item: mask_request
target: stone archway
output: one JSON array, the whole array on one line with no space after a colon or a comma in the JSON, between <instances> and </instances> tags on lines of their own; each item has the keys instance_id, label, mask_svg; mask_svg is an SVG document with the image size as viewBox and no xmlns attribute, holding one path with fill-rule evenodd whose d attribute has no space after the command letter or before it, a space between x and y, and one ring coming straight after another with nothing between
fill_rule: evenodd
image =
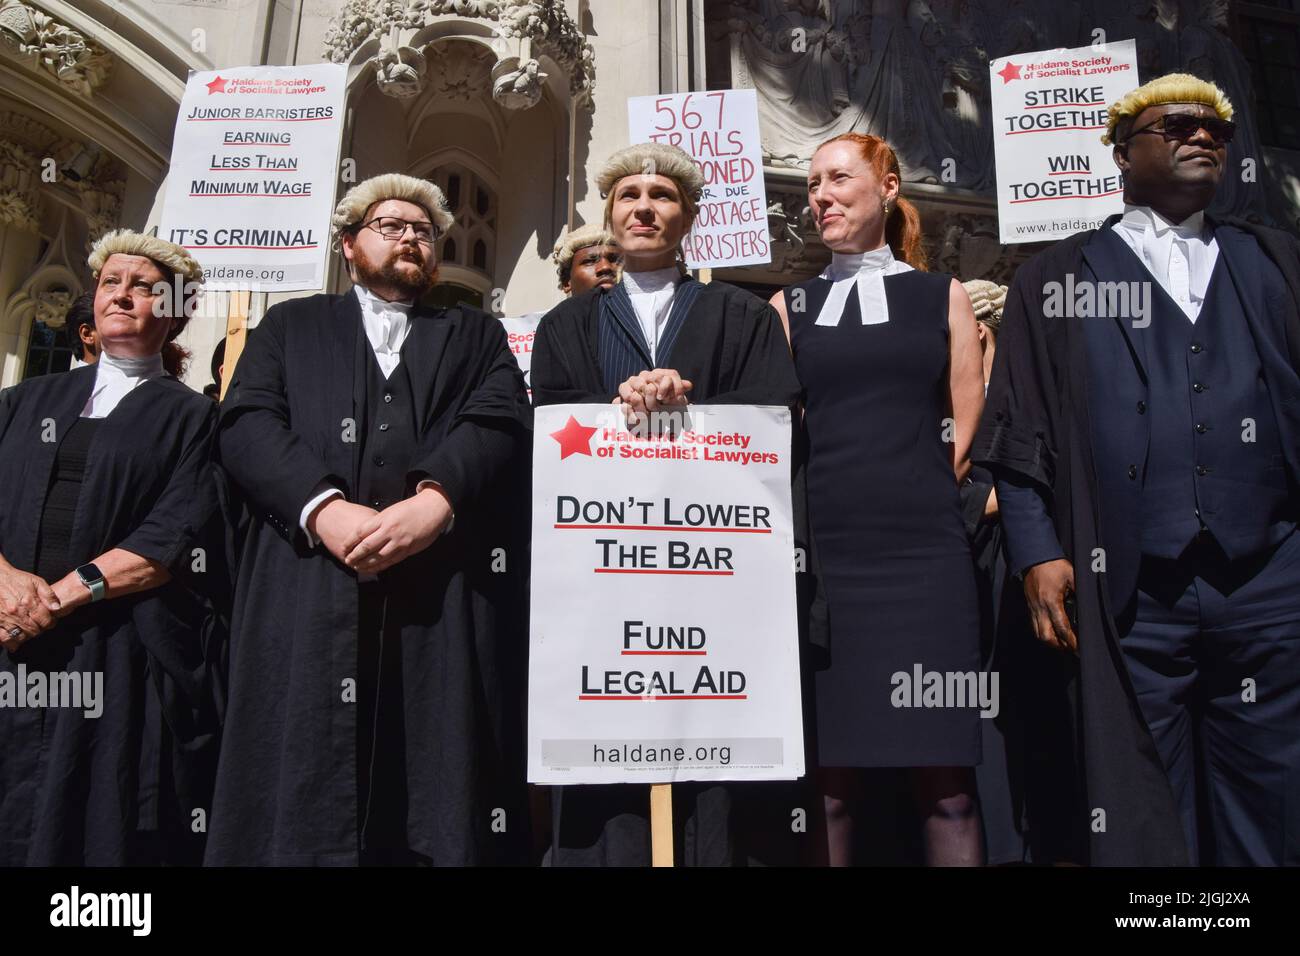
<instances>
[{"instance_id":1,"label":"stone archway","mask_svg":"<svg viewBox=\"0 0 1300 956\"><path fill-rule=\"evenodd\" d=\"M0 0L0 388L23 378L27 342L32 326L34 294L43 295L41 314L58 323L55 290L35 288L60 270L61 282L88 283L84 260L89 245L104 231L119 226L143 227L165 176L176 109L184 87L183 75L190 63L170 49L164 37L109 4L91 0L76 8L60 0L39 0L40 7L20 0Z\"/></svg>"},{"instance_id":2,"label":"stone archway","mask_svg":"<svg viewBox=\"0 0 1300 956\"><path fill-rule=\"evenodd\" d=\"M594 77L590 45L559 2L547 0L420 0L406 4L364 0L348 0L325 36L327 58L349 64L351 125L345 136L344 155L355 159L356 179L395 169L446 183L449 164L485 184L493 194L491 215L465 214L466 250L457 245L453 263L472 287L491 282L484 304L513 313L549 306L554 284L546 259L556 235L573 219L577 114L590 108Z\"/></svg>"}]
</instances>

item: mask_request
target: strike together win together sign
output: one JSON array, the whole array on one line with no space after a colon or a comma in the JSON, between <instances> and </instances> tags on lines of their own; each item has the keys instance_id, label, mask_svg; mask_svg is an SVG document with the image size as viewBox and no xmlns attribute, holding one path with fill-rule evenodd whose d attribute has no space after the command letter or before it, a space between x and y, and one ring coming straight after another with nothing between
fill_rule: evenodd
<instances>
[{"instance_id":1,"label":"strike together win together sign","mask_svg":"<svg viewBox=\"0 0 1300 956\"><path fill-rule=\"evenodd\" d=\"M533 507L532 648L530 657L529 780L559 784L727 779L792 779L804 773L789 476L790 411L781 407L693 406L668 430L628 428L620 406L573 405L536 408Z\"/></svg>"}]
</instances>

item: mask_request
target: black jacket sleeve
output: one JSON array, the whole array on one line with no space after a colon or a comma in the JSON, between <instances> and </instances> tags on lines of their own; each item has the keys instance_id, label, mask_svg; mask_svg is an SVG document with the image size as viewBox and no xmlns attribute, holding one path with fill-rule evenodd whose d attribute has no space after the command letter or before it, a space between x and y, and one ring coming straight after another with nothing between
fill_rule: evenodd
<instances>
[{"instance_id":1,"label":"black jacket sleeve","mask_svg":"<svg viewBox=\"0 0 1300 956\"><path fill-rule=\"evenodd\" d=\"M477 501L483 491L509 466L518 446L531 428L531 414L524 380L509 345L504 327L488 315L470 315L460 326L473 336L472 355L473 369L467 395L449 431L430 453L419 459L408 475L412 484L428 479L438 482L446 493L455 512Z\"/></svg>"},{"instance_id":2,"label":"black jacket sleeve","mask_svg":"<svg viewBox=\"0 0 1300 956\"><path fill-rule=\"evenodd\" d=\"M173 465L166 486L154 501L146 518L119 543L117 547L158 563L178 575L191 560L191 551L209 525L217 504L210 463L214 452L217 410L210 400L203 399L205 406L185 435L179 457ZM214 561L220 556L212 555Z\"/></svg>"},{"instance_id":3,"label":"black jacket sleeve","mask_svg":"<svg viewBox=\"0 0 1300 956\"><path fill-rule=\"evenodd\" d=\"M981 424L972 447L971 461L988 467L1000 478L1008 471L1023 476L1050 494L1055 479L1058 447L1055 423L1059 421L1059 391L1047 345L1045 323L1051 321L1042 315L1041 291L1045 274L1040 260L1031 260L1018 270L1007 298Z\"/></svg>"},{"instance_id":4,"label":"black jacket sleeve","mask_svg":"<svg viewBox=\"0 0 1300 956\"><path fill-rule=\"evenodd\" d=\"M744 334L741 340L732 389L715 394L707 399L707 404L738 404L784 406L792 408L799 402L801 391L789 346L778 315L774 308L757 297L745 294L743 300L729 302L727 307L744 309Z\"/></svg>"},{"instance_id":5,"label":"black jacket sleeve","mask_svg":"<svg viewBox=\"0 0 1300 956\"><path fill-rule=\"evenodd\" d=\"M614 400L616 394L590 391L582 385L581 370L587 359L580 353L579 334L581 330L580 317L573 314L571 305L566 302L547 313L540 321L535 338L531 369L534 405L597 403L606 405Z\"/></svg>"},{"instance_id":6,"label":"black jacket sleeve","mask_svg":"<svg viewBox=\"0 0 1300 956\"><path fill-rule=\"evenodd\" d=\"M289 542L304 537L299 526L301 512L318 483L328 480L342 487L346 485L344 477L332 474L320 456L291 428L286 383L284 323L287 303L271 308L257 328L249 333L246 346L236 365L226 400L222 403L218 437L221 462L255 512L259 514Z\"/></svg>"}]
</instances>

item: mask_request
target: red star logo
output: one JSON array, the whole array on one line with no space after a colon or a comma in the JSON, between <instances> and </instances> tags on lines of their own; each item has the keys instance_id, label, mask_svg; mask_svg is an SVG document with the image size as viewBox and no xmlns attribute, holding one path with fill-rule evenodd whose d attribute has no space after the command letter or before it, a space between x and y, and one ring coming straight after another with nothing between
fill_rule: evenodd
<instances>
[{"instance_id":1,"label":"red star logo","mask_svg":"<svg viewBox=\"0 0 1300 956\"><path fill-rule=\"evenodd\" d=\"M1013 79L1021 79L1020 71L1021 66L1008 61L1002 70L996 72L1000 76L1004 79L1004 84Z\"/></svg>"},{"instance_id":2,"label":"red star logo","mask_svg":"<svg viewBox=\"0 0 1300 956\"><path fill-rule=\"evenodd\" d=\"M563 429L549 434L561 445L561 461L573 454L580 454L591 456L590 445L590 440L596 431L596 427L587 427L582 425L571 415Z\"/></svg>"},{"instance_id":3,"label":"red star logo","mask_svg":"<svg viewBox=\"0 0 1300 956\"><path fill-rule=\"evenodd\" d=\"M226 85L229 81L223 78L218 75L215 79L206 84L210 96L212 93L226 93Z\"/></svg>"}]
</instances>

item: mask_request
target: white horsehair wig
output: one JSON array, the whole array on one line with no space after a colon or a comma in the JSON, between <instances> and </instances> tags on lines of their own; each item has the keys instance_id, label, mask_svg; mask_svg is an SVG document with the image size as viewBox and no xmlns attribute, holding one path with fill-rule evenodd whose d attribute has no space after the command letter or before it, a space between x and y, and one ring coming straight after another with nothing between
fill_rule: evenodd
<instances>
[{"instance_id":1,"label":"white horsehair wig","mask_svg":"<svg viewBox=\"0 0 1300 956\"><path fill-rule=\"evenodd\" d=\"M161 267L182 278L187 283L201 284L205 278L198 262L184 247L160 238L124 229L106 232L93 246L87 260L93 276L97 279L107 260L114 254L132 255L146 257Z\"/></svg>"},{"instance_id":2,"label":"white horsehair wig","mask_svg":"<svg viewBox=\"0 0 1300 956\"><path fill-rule=\"evenodd\" d=\"M701 198L704 182L703 174L694 160L680 148L660 143L640 143L624 148L611 155L597 175L596 183L601 195L607 197L620 179L636 175L661 175L674 180L682 191L695 204Z\"/></svg>"},{"instance_id":3,"label":"white horsehair wig","mask_svg":"<svg viewBox=\"0 0 1300 956\"><path fill-rule=\"evenodd\" d=\"M407 201L422 206L441 235L445 234L454 221L442 191L433 183L427 180L399 173L386 173L369 178L352 187L337 205L332 220L334 248L339 249L341 235L359 224L370 208L377 203L389 200Z\"/></svg>"},{"instance_id":4,"label":"white horsehair wig","mask_svg":"<svg viewBox=\"0 0 1300 956\"><path fill-rule=\"evenodd\" d=\"M975 318L995 331L999 328L1007 294L1008 287L985 279L973 279L961 283L971 300Z\"/></svg>"},{"instance_id":5,"label":"white horsehair wig","mask_svg":"<svg viewBox=\"0 0 1300 956\"><path fill-rule=\"evenodd\" d=\"M572 260L578 251L593 246L619 246L612 233L597 223L590 223L562 235L554 247L552 257L557 269L557 275L562 287L571 272Z\"/></svg>"}]
</instances>

